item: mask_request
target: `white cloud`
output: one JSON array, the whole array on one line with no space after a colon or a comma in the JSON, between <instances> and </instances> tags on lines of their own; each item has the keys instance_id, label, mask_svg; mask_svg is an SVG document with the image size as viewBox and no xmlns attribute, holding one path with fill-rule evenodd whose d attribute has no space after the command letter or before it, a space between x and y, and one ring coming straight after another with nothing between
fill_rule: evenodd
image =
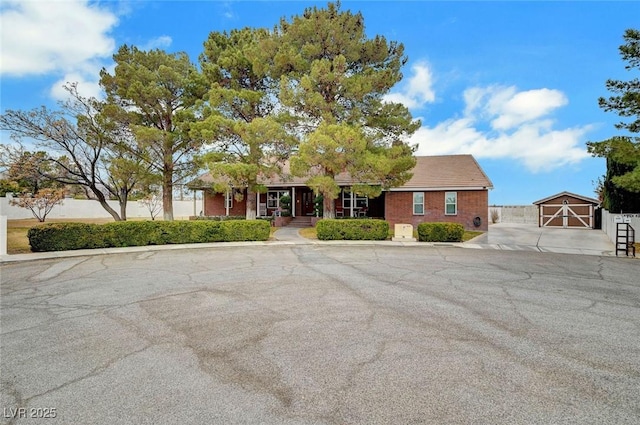
<instances>
[{"instance_id":1,"label":"white cloud","mask_svg":"<svg viewBox=\"0 0 640 425\"><path fill-rule=\"evenodd\" d=\"M147 51L155 49L163 49L169 47L172 43L172 37L165 35L154 38L148 42L140 49Z\"/></svg>"},{"instance_id":2,"label":"white cloud","mask_svg":"<svg viewBox=\"0 0 640 425\"><path fill-rule=\"evenodd\" d=\"M72 73L64 75L65 76L53 84L50 90L50 96L54 99L63 101L69 99L69 92L63 88L69 83L76 83L78 92L82 96L86 98L92 97L100 100L103 96L103 93L97 81L90 79L87 80L84 75L77 73Z\"/></svg>"},{"instance_id":3,"label":"white cloud","mask_svg":"<svg viewBox=\"0 0 640 425\"><path fill-rule=\"evenodd\" d=\"M515 87L490 86L469 88L464 93L465 107L462 118L453 118L437 124L433 127L422 127L413 136L410 142L418 145L418 155L429 155L464 153L473 154L476 158L513 159L520 162L532 172L548 171L569 164L576 163L589 156L583 146L583 138L592 127L588 126L562 129L553 129L554 121L547 117L556 109L567 104L566 96L559 90L543 89L518 92ZM489 131L480 130L489 127Z\"/></svg>"},{"instance_id":4,"label":"white cloud","mask_svg":"<svg viewBox=\"0 0 640 425\"><path fill-rule=\"evenodd\" d=\"M37 75L55 71L69 72L84 68L85 63L110 56L114 49L114 41L108 34L112 27L117 24L117 17L110 12L86 1L80 0L50 1L26 0L4 0L0 16L2 44L0 66L0 74L14 76Z\"/></svg>"},{"instance_id":5,"label":"white cloud","mask_svg":"<svg viewBox=\"0 0 640 425\"><path fill-rule=\"evenodd\" d=\"M432 72L429 66L426 62L419 62L411 67L412 75L404 86L400 92L391 93L384 96L384 100L388 102L401 103L410 109L416 109L421 107L428 103L433 103L435 100L435 93L433 89L433 77Z\"/></svg>"}]
</instances>

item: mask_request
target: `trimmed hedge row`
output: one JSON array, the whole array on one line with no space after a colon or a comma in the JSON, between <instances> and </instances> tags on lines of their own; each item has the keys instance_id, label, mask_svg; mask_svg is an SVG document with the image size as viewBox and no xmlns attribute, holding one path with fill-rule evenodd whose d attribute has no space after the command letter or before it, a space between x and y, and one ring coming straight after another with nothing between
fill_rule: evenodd
<instances>
[{"instance_id":1,"label":"trimmed hedge row","mask_svg":"<svg viewBox=\"0 0 640 425\"><path fill-rule=\"evenodd\" d=\"M419 241L426 242L461 242L464 234L464 228L461 224L455 223L446 223L439 222L435 223L420 223L417 228L418 236Z\"/></svg>"},{"instance_id":2,"label":"trimmed hedge row","mask_svg":"<svg viewBox=\"0 0 640 425\"><path fill-rule=\"evenodd\" d=\"M244 220L247 218L244 216L227 216L221 215L223 216L191 216L190 215L189 220L203 220L208 221L206 220L215 221L219 221L240 220Z\"/></svg>"},{"instance_id":3,"label":"trimmed hedge row","mask_svg":"<svg viewBox=\"0 0 640 425\"><path fill-rule=\"evenodd\" d=\"M322 219L317 222L316 226L317 236L319 240L383 240L387 239L389 232L389 225L387 221L372 219Z\"/></svg>"},{"instance_id":4,"label":"trimmed hedge row","mask_svg":"<svg viewBox=\"0 0 640 425\"><path fill-rule=\"evenodd\" d=\"M246 220L216 221L201 220L203 221L134 221L116 222L99 225L95 224L71 223L53 223L31 228L27 234L32 251L37 252L117 247L176 244L242 241L263 241L268 240L270 233L270 224L266 221L258 220L244 221Z\"/></svg>"}]
</instances>

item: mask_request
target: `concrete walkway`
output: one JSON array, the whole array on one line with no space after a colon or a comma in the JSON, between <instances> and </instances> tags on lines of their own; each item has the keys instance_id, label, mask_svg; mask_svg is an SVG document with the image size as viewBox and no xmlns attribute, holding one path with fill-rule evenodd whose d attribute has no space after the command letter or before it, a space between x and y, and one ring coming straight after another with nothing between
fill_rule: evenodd
<instances>
[{"instance_id":1,"label":"concrete walkway","mask_svg":"<svg viewBox=\"0 0 640 425\"><path fill-rule=\"evenodd\" d=\"M274 232L274 236L275 240L279 241L290 242L299 243L297 244L303 243L301 244L311 243L311 240L306 238L302 237L299 233L300 228L290 227L282 227Z\"/></svg>"}]
</instances>

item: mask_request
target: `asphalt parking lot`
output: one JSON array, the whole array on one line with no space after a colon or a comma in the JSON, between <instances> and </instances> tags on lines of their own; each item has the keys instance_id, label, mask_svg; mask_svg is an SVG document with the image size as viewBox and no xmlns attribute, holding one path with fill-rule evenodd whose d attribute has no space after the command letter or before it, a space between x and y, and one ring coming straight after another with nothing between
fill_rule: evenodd
<instances>
[{"instance_id":1,"label":"asphalt parking lot","mask_svg":"<svg viewBox=\"0 0 640 425\"><path fill-rule=\"evenodd\" d=\"M215 248L129 252L1 264L0 290L2 423L101 424L387 424L410 423L459 424L637 424L640 417L640 287L637 260L601 256L424 246L283 244L270 246L220 246ZM35 417L53 411L55 417L46 420Z\"/></svg>"}]
</instances>

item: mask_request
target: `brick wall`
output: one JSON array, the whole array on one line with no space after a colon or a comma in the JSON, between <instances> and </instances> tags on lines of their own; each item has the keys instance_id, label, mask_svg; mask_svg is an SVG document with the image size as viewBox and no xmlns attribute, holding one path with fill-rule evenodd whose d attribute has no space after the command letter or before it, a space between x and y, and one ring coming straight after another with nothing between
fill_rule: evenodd
<instances>
[{"instance_id":1,"label":"brick wall","mask_svg":"<svg viewBox=\"0 0 640 425\"><path fill-rule=\"evenodd\" d=\"M435 192L424 192L425 198L425 215L413 215L413 192L385 192L385 217L392 227L400 223L411 224L415 227L422 222L453 222L461 224L468 230L488 231L488 191L457 191L457 215L445 215L445 191L437 191ZM475 217L481 217L481 224L478 228L472 223Z\"/></svg>"},{"instance_id":2,"label":"brick wall","mask_svg":"<svg viewBox=\"0 0 640 425\"><path fill-rule=\"evenodd\" d=\"M224 200L224 194L216 193L217 194L206 193L205 198L205 204L204 215L213 216L222 216L226 215L225 203ZM233 206L229 211L229 216L244 216L246 213L246 200L238 201L234 198L233 202Z\"/></svg>"}]
</instances>

